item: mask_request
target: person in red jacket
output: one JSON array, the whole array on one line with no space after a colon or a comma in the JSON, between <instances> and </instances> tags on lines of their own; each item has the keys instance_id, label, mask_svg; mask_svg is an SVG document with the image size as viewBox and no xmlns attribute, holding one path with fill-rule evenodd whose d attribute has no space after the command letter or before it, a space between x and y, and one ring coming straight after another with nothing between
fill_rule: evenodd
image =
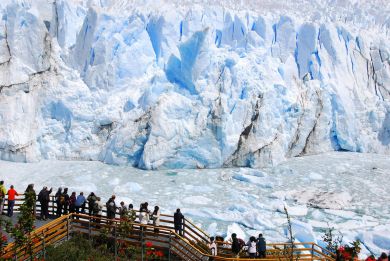
<instances>
[{"instance_id":1,"label":"person in red jacket","mask_svg":"<svg viewBox=\"0 0 390 261\"><path fill-rule=\"evenodd\" d=\"M7 193L8 197L8 203L7 216L12 217L13 213L13 210L15 202L15 196L19 196L19 195L14 188L13 184L12 186L11 184L10 188Z\"/></svg>"}]
</instances>

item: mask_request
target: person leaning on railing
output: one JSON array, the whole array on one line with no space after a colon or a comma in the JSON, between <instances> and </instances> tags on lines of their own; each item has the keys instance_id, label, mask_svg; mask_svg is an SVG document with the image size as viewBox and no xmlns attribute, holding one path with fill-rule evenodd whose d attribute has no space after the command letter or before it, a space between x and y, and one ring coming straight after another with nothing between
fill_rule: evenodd
<instances>
[{"instance_id":1,"label":"person leaning on railing","mask_svg":"<svg viewBox=\"0 0 390 261\"><path fill-rule=\"evenodd\" d=\"M112 195L110 199L106 202L107 216L108 219L114 219L115 217L116 211L117 209L115 200L116 196L114 195Z\"/></svg>"},{"instance_id":2,"label":"person leaning on railing","mask_svg":"<svg viewBox=\"0 0 390 261\"><path fill-rule=\"evenodd\" d=\"M70 201L70 197L68 193L68 188L64 188L64 190L62 194L61 195L61 202L63 206L63 214L66 215L68 214L69 207Z\"/></svg>"},{"instance_id":3,"label":"person leaning on railing","mask_svg":"<svg viewBox=\"0 0 390 261\"><path fill-rule=\"evenodd\" d=\"M50 200L50 195L52 191L52 187L49 191L45 185L38 195L38 201L39 201L41 205L41 209L40 218L43 220L47 220L48 216L49 218L49 213L48 209Z\"/></svg>"},{"instance_id":4,"label":"person leaning on railing","mask_svg":"<svg viewBox=\"0 0 390 261\"><path fill-rule=\"evenodd\" d=\"M60 217L61 216L63 204L61 199L62 195L62 189L63 188L59 187L55 195L55 199L57 206L57 214L56 212L57 217Z\"/></svg>"},{"instance_id":5,"label":"person leaning on railing","mask_svg":"<svg viewBox=\"0 0 390 261\"><path fill-rule=\"evenodd\" d=\"M158 206L155 206L153 213L151 215L151 219L153 222L154 228L155 226L154 231L155 233L159 233L159 228L158 228L160 225L160 210Z\"/></svg>"},{"instance_id":6,"label":"person leaning on railing","mask_svg":"<svg viewBox=\"0 0 390 261\"><path fill-rule=\"evenodd\" d=\"M175 213L174 216L174 222L175 232L181 236L185 235L184 234L184 216L181 212L179 208L178 208Z\"/></svg>"},{"instance_id":7,"label":"person leaning on railing","mask_svg":"<svg viewBox=\"0 0 390 261\"><path fill-rule=\"evenodd\" d=\"M97 217L95 220L95 221L98 225L97 224L97 228L101 228L100 227L99 225L101 220L100 220L102 216L103 202L102 204L101 199L100 197L96 197L96 202L95 200L92 212L93 210L93 215Z\"/></svg>"},{"instance_id":8,"label":"person leaning on railing","mask_svg":"<svg viewBox=\"0 0 390 261\"><path fill-rule=\"evenodd\" d=\"M80 193L77 197L75 204L75 210L78 215L80 212L80 207L81 209L81 213L84 213L85 212L85 208L86 200L84 196L83 192L80 192Z\"/></svg>"},{"instance_id":9,"label":"person leaning on railing","mask_svg":"<svg viewBox=\"0 0 390 261\"><path fill-rule=\"evenodd\" d=\"M76 192L72 192L72 193L69 199L69 211L70 213L74 213L76 210Z\"/></svg>"},{"instance_id":10,"label":"person leaning on railing","mask_svg":"<svg viewBox=\"0 0 390 261\"><path fill-rule=\"evenodd\" d=\"M119 213L121 219L125 218L128 212L128 210L124 202L122 201L120 202Z\"/></svg>"},{"instance_id":11,"label":"person leaning on railing","mask_svg":"<svg viewBox=\"0 0 390 261\"><path fill-rule=\"evenodd\" d=\"M257 249L258 257L261 258L266 258L266 243L265 239L261 233L260 233L258 238L257 241Z\"/></svg>"},{"instance_id":12,"label":"person leaning on railing","mask_svg":"<svg viewBox=\"0 0 390 261\"><path fill-rule=\"evenodd\" d=\"M233 233L231 236L232 245L231 246L232 253L237 257L239 254L241 250L241 247L236 233Z\"/></svg>"},{"instance_id":13,"label":"person leaning on railing","mask_svg":"<svg viewBox=\"0 0 390 261\"><path fill-rule=\"evenodd\" d=\"M14 188L13 184L12 186L11 184L10 188L7 193L8 197L8 203L7 216L12 217L13 215L13 210L15 202L15 196L19 196L19 195Z\"/></svg>"},{"instance_id":14,"label":"person leaning on railing","mask_svg":"<svg viewBox=\"0 0 390 261\"><path fill-rule=\"evenodd\" d=\"M214 237L210 237L210 243L208 245L209 250L210 249L212 257L213 256L217 256L217 245L215 241L215 238ZM211 260L209 261L214 260L211 256L209 260Z\"/></svg>"},{"instance_id":15,"label":"person leaning on railing","mask_svg":"<svg viewBox=\"0 0 390 261\"><path fill-rule=\"evenodd\" d=\"M145 203L142 203L140 209L139 216L139 220L140 224L145 225L147 225L149 221L149 213L147 209L147 205L146 207ZM144 230L144 228L142 225L141 230Z\"/></svg>"},{"instance_id":16,"label":"person leaning on railing","mask_svg":"<svg viewBox=\"0 0 390 261\"><path fill-rule=\"evenodd\" d=\"M30 197L31 202L30 203L32 204L33 208L33 214L35 218L36 214L36 193L34 189L34 184L29 184L25 191L25 195L29 195Z\"/></svg>"},{"instance_id":17,"label":"person leaning on railing","mask_svg":"<svg viewBox=\"0 0 390 261\"><path fill-rule=\"evenodd\" d=\"M93 215L94 211L95 204L97 199L96 194L95 196L94 192L92 192L88 195L87 199L88 203L88 210L89 215Z\"/></svg>"}]
</instances>

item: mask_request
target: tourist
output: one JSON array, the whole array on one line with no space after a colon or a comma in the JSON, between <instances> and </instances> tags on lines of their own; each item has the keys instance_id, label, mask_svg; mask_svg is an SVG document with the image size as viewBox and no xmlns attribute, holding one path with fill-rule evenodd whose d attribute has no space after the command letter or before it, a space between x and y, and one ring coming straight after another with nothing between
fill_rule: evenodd
<instances>
[{"instance_id":1,"label":"tourist","mask_svg":"<svg viewBox=\"0 0 390 261\"><path fill-rule=\"evenodd\" d=\"M139 220L140 224L145 225L147 225L149 221L149 214L147 210L147 209L144 204L141 204L142 207L141 207L139 215ZM141 225L141 230L142 230L146 229L142 226Z\"/></svg>"},{"instance_id":2,"label":"tourist","mask_svg":"<svg viewBox=\"0 0 390 261\"><path fill-rule=\"evenodd\" d=\"M150 214L150 212L148 208L148 202L145 202L144 205L144 207L147 213Z\"/></svg>"},{"instance_id":3,"label":"tourist","mask_svg":"<svg viewBox=\"0 0 390 261\"><path fill-rule=\"evenodd\" d=\"M0 183L0 215L4 214L3 213L3 210L5 202L5 196L7 193L7 191L4 185L4 181L1 180Z\"/></svg>"},{"instance_id":4,"label":"tourist","mask_svg":"<svg viewBox=\"0 0 390 261\"><path fill-rule=\"evenodd\" d=\"M30 200L30 202L28 202L32 205L33 209L33 214L35 218L36 214L36 193L34 189L34 184L29 184L25 191L25 200Z\"/></svg>"},{"instance_id":5,"label":"tourist","mask_svg":"<svg viewBox=\"0 0 390 261\"><path fill-rule=\"evenodd\" d=\"M107 216L108 219L114 219L115 217L116 212L117 208L116 206L115 199L116 198L115 195L111 195L113 196L106 202Z\"/></svg>"},{"instance_id":6,"label":"tourist","mask_svg":"<svg viewBox=\"0 0 390 261\"><path fill-rule=\"evenodd\" d=\"M126 217L128 211L126 206L124 202L122 200L120 203L119 212L120 217L122 220L125 216Z\"/></svg>"},{"instance_id":7,"label":"tourist","mask_svg":"<svg viewBox=\"0 0 390 261\"><path fill-rule=\"evenodd\" d=\"M258 257L261 258L266 258L266 243L265 239L261 233L260 233L258 238L257 241L257 247Z\"/></svg>"},{"instance_id":8,"label":"tourist","mask_svg":"<svg viewBox=\"0 0 390 261\"><path fill-rule=\"evenodd\" d=\"M379 258L378 257L378 261L388 261L388 257L386 253L383 252Z\"/></svg>"},{"instance_id":9,"label":"tourist","mask_svg":"<svg viewBox=\"0 0 390 261\"><path fill-rule=\"evenodd\" d=\"M80 191L80 193L77 197L75 204L75 208L76 214L79 214L80 212L80 208L83 208L81 212L84 213L83 209L85 208L86 199L85 198L82 191L81 193Z\"/></svg>"},{"instance_id":10,"label":"tourist","mask_svg":"<svg viewBox=\"0 0 390 261\"><path fill-rule=\"evenodd\" d=\"M99 223L100 225L102 214L103 204L100 197L96 197L96 201L95 199L94 204L92 211L93 215L98 218L96 220L95 218L95 222L97 223L97 228L100 228Z\"/></svg>"},{"instance_id":11,"label":"tourist","mask_svg":"<svg viewBox=\"0 0 390 261\"><path fill-rule=\"evenodd\" d=\"M248 249L247 250L249 257L249 258L253 259L256 258L257 249L256 238L253 236L251 236L249 242L247 244Z\"/></svg>"},{"instance_id":12,"label":"tourist","mask_svg":"<svg viewBox=\"0 0 390 261\"><path fill-rule=\"evenodd\" d=\"M374 255L372 255L368 256L365 260L366 261L376 261L376 259Z\"/></svg>"},{"instance_id":13,"label":"tourist","mask_svg":"<svg viewBox=\"0 0 390 261\"><path fill-rule=\"evenodd\" d=\"M133 204L129 204L128 209L128 216L130 219L131 220L135 221L136 217L136 212L133 207Z\"/></svg>"},{"instance_id":14,"label":"tourist","mask_svg":"<svg viewBox=\"0 0 390 261\"><path fill-rule=\"evenodd\" d=\"M232 252L236 258L239 254L241 249L239 241L237 237L236 233L234 233L231 235L232 247Z\"/></svg>"},{"instance_id":15,"label":"tourist","mask_svg":"<svg viewBox=\"0 0 390 261\"><path fill-rule=\"evenodd\" d=\"M15 202L15 196L19 196L19 195L14 188L13 184L12 186L11 184L10 188L7 193L8 197L8 204L7 215L8 217L12 217L13 215L13 210Z\"/></svg>"},{"instance_id":16,"label":"tourist","mask_svg":"<svg viewBox=\"0 0 390 261\"><path fill-rule=\"evenodd\" d=\"M154 231L155 233L159 233L159 228L158 228L160 225L160 210L158 206L155 206L154 210L152 214L151 218L153 222L154 227Z\"/></svg>"},{"instance_id":17,"label":"tourist","mask_svg":"<svg viewBox=\"0 0 390 261\"><path fill-rule=\"evenodd\" d=\"M91 215L93 215L93 211L95 204L95 203L97 199L96 194L95 196L94 192L92 192L88 195L87 199L88 203L88 212L89 210L88 214Z\"/></svg>"},{"instance_id":18,"label":"tourist","mask_svg":"<svg viewBox=\"0 0 390 261\"><path fill-rule=\"evenodd\" d=\"M215 241L215 238L214 237L210 237L210 243L208 245L209 250L210 249L212 257L213 256L217 256L217 245ZM212 258L208 259L211 260L215 260Z\"/></svg>"},{"instance_id":19,"label":"tourist","mask_svg":"<svg viewBox=\"0 0 390 261\"><path fill-rule=\"evenodd\" d=\"M70 213L74 213L76 208L75 204L76 202L76 192L72 192L72 193L69 199L69 211Z\"/></svg>"},{"instance_id":20,"label":"tourist","mask_svg":"<svg viewBox=\"0 0 390 261\"><path fill-rule=\"evenodd\" d=\"M62 196L62 189L63 188L59 187L55 195L55 199L57 206L57 217L60 217L62 213L63 203L61 200Z\"/></svg>"},{"instance_id":21,"label":"tourist","mask_svg":"<svg viewBox=\"0 0 390 261\"><path fill-rule=\"evenodd\" d=\"M52 187L49 191L45 185L38 195L38 201L40 202L41 208L40 218L43 220L47 220L48 216L49 218L49 213L48 209L50 200L50 195L52 191Z\"/></svg>"},{"instance_id":22,"label":"tourist","mask_svg":"<svg viewBox=\"0 0 390 261\"><path fill-rule=\"evenodd\" d=\"M181 236L185 235L184 234L184 217L180 210L181 209L177 209L177 210L174 215L174 222L175 232Z\"/></svg>"},{"instance_id":23,"label":"tourist","mask_svg":"<svg viewBox=\"0 0 390 261\"><path fill-rule=\"evenodd\" d=\"M64 188L64 190L61 196L61 202L63 205L63 214L66 215L68 214L68 209L70 201L70 198L68 194L68 188Z\"/></svg>"}]
</instances>

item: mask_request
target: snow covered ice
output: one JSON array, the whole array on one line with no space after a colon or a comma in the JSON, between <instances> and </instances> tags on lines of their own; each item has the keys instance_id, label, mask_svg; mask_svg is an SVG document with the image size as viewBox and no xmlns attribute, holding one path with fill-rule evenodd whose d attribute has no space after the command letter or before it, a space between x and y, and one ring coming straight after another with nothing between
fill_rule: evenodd
<instances>
[{"instance_id":1,"label":"snow covered ice","mask_svg":"<svg viewBox=\"0 0 390 261\"><path fill-rule=\"evenodd\" d=\"M75 161L42 161L38 163L17 163L0 161L0 178L5 180L7 185L14 184L19 191L24 189L29 183L34 182L37 188L46 185L50 187L67 186L70 191L94 192L107 200L114 192L117 197L117 202L124 201L138 206L141 202L148 201L150 206L159 205L164 213L173 213L177 207L181 208L184 214L212 235L228 236L233 232L246 239L251 235L256 235L261 231L270 242L285 242L286 219L282 209L286 205L292 218L293 228L296 239L302 242L315 241L322 245L321 236L328 227L334 227L337 233L343 233L345 244L360 238L364 243L363 256L369 253L366 247L377 254L389 250L390 236L390 205L385 203L390 201L387 184L390 167L390 160L388 156L339 152L335 152L322 155L293 158L275 167L258 170L247 168L198 170L174 170L146 171L126 166L112 166L97 162ZM311 178L310 173L315 173L323 179ZM244 176L248 179L235 179L234 176ZM321 197L317 195L330 195Z\"/></svg>"},{"instance_id":2,"label":"snow covered ice","mask_svg":"<svg viewBox=\"0 0 390 261\"><path fill-rule=\"evenodd\" d=\"M218 5L218 1L199 1L197 5L190 1L92 1L2 0L0 6L0 157L4 160L29 162L48 159L98 160L110 164L129 165L145 169L198 168L213 168L226 166L259 167L270 166L291 157L333 151L349 151L388 154L390 149L390 123L389 100L390 87L389 16L389 1L350 2L278 1L278 5L271 1L223 1L225 6Z\"/></svg>"}]
</instances>

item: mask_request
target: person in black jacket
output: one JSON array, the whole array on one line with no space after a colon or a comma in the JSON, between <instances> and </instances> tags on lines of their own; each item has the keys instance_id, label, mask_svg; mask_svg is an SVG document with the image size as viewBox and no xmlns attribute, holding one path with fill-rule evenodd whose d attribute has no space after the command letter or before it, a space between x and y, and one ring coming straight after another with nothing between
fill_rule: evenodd
<instances>
[{"instance_id":1,"label":"person in black jacket","mask_svg":"<svg viewBox=\"0 0 390 261\"><path fill-rule=\"evenodd\" d=\"M258 257L261 258L266 258L266 243L265 239L262 234L259 234L259 236L257 240L257 247Z\"/></svg>"},{"instance_id":2,"label":"person in black jacket","mask_svg":"<svg viewBox=\"0 0 390 261\"><path fill-rule=\"evenodd\" d=\"M49 218L49 213L48 209L50 200L50 195L52 191L52 187L49 191L45 185L38 195L38 201L39 201L41 205L41 209L40 218L43 220L47 220L48 216Z\"/></svg>"},{"instance_id":3,"label":"person in black jacket","mask_svg":"<svg viewBox=\"0 0 390 261\"><path fill-rule=\"evenodd\" d=\"M117 208L116 206L115 199L116 198L115 195L111 195L113 196L106 202L107 216L108 219L114 219L115 217L116 212Z\"/></svg>"},{"instance_id":4,"label":"person in black jacket","mask_svg":"<svg viewBox=\"0 0 390 261\"><path fill-rule=\"evenodd\" d=\"M34 184L29 184L25 191L25 196L26 198L28 194L29 195L31 200L31 202L33 205L33 214L35 218L36 214L36 193L34 189Z\"/></svg>"},{"instance_id":5,"label":"person in black jacket","mask_svg":"<svg viewBox=\"0 0 390 261\"><path fill-rule=\"evenodd\" d=\"M234 233L231 235L232 243L232 252L236 257L238 256L241 249L239 241L237 237L236 233Z\"/></svg>"},{"instance_id":6,"label":"person in black jacket","mask_svg":"<svg viewBox=\"0 0 390 261\"><path fill-rule=\"evenodd\" d=\"M178 210L174 213L174 222L175 232L181 236L185 235L184 234L184 216L181 212L180 209L176 209Z\"/></svg>"},{"instance_id":7,"label":"person in black jacket","mask_svg":"<svg viewBox=\"0 0 390 261\"><path fill-rule=\"evenodd\" d=\"M70 201L70 198L68 194L68 188L64 188L64 190L61 196L61 200L63 204L63 214L66 215L68 214L68 209Z\"/></svg>"},{"instance_id":8,"label":"person in black jacket","mask_svg":"<svg viewBox=\"0 0 390 261\"><path fill-rule=\"evenodd\" d=\"M62 213L63 203L61 199L62 199L62 189L60 186L57 191L55 195L55 199L57 206L57 217L60 217Z\"/></svg>"}]
</instances>

